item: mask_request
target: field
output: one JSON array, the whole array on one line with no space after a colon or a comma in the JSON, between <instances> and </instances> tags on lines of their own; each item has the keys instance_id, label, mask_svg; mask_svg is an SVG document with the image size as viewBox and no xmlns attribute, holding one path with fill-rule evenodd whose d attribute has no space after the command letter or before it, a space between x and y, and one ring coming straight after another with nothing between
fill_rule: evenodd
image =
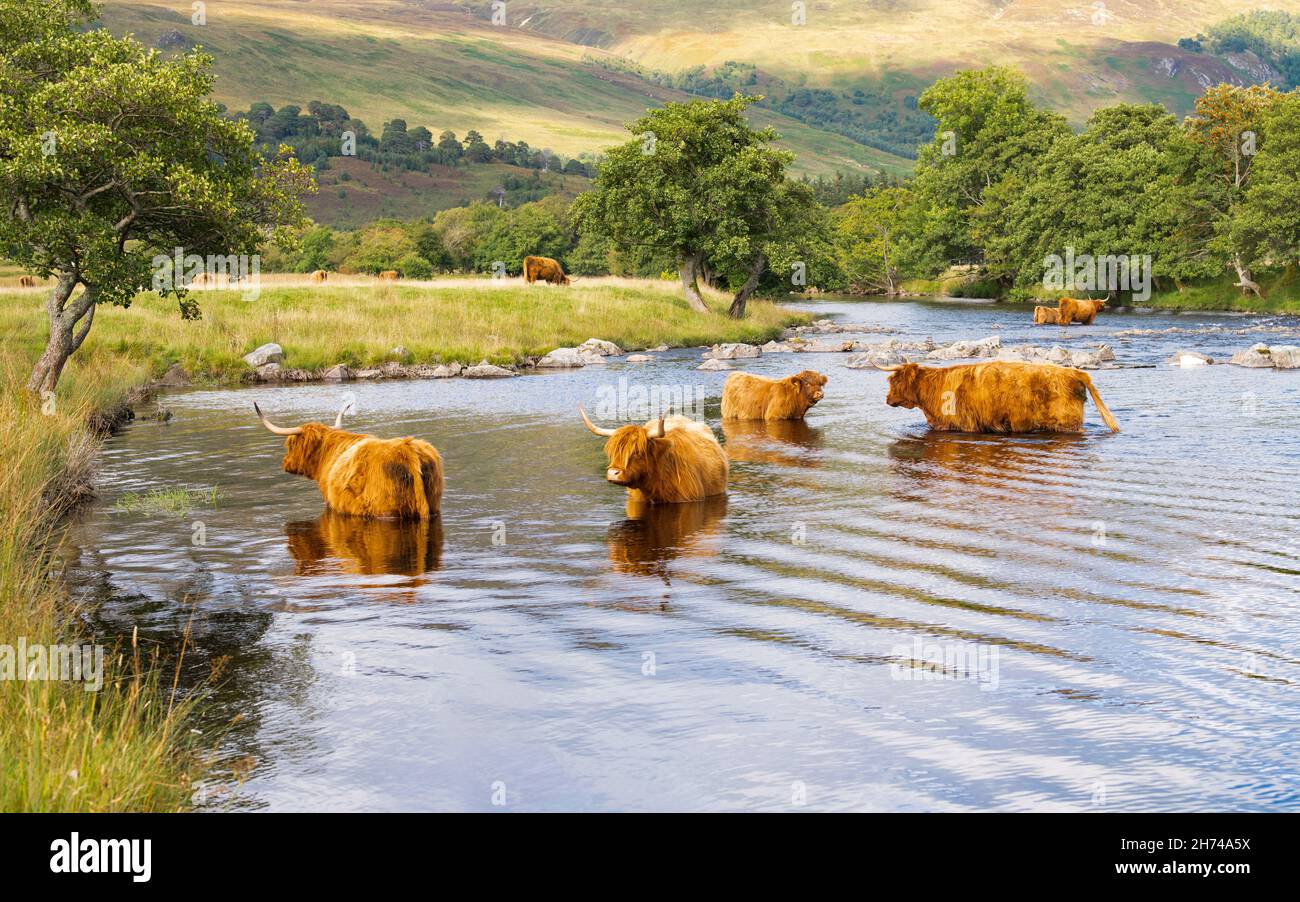
<instances>
[{"instance_id":1,"label":"field","mask_svg":"<svg viewBox=\"0 0 1300 902\"><path fill-rule=\"evenodd\" d=\"M683 301L676 282L612 278L586 278L570 287L526 286L521 281L465 278L393 284L362 276L333 276L328 288L313 285L300 276L264 275L257 300L245 301L239 291L200 290L201 321L181 321L175 301L141 294L129 309L101 309L80 357L124 359L156 376L175 362L200 379L237 380L249 372L241 357L263 343L275 341L285 349L285 367L319 370L340 362L355 367L383 363L398 345L407 349L410 362L512 363L594 337L612 341L626 349L769 340L789 324L807 319L771 303L751 301L746 319L734 320L724 315L730 297L709 291L710 314L695 313ZM0 328L23 353L35 354L45 341L40 288L0 292Z\"/></svg>"}]
</instances>

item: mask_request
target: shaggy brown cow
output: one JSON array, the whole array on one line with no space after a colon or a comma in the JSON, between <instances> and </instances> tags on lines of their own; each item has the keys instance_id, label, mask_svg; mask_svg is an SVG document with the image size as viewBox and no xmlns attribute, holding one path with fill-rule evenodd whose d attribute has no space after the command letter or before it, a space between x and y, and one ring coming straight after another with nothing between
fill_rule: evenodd
<instances>
[{"instance_id":1,"label":"shaggy brown cow","mask_svg":"<svg viewBox=\"0 0 1300 902\"><path fill-rule=\"evenodd\" d=\"M551 258L536 256L526 256L523 262L523 276L528 284L533 284L539 279L548 283L567 285L571 284L571 280L564 272L559 262Z\"/></svg>"},{"instance_id":2,"label":"shaggy brown cow","mask_svg":"<svg viewBox=\"0 0 1300 902\"><path fill-rule=\"evenodd\" d=\"M1106 424L1116 433L1120 429L1085 371L1048 364L997 361L948 367L922 367L915 363L879 368L891 372L887 400L890 407L921 408L931 429L977 433L1018 433L1041 432L1074 433L1083 431L1085 394L1090 394Z\"/></svg>"},{"instance_id":3,"label":"shaggy brown cow","mask_svg":"<svg viewBox=\"0 0 1300 902\"><path fill-rule=\"evenodd\" d=\"M764 420L779 420L802 419L810 408L822 399L827 377L815 371L807 370L779 380L742 372L733 372L726 378L722 397L721 410L723 419Z\"/></svg>"},{"instance_id":4,"label":"shaggy brown cow","mask_svg":"<svg viewBox=\"0 0 1300 902\"><path fill-rule=\"evenodd\" d=\"M378 274L378 279L385 281L397 281L399 278L399 272L390 270L388 271L383 271Z\"/></svg>"},{"instance_id":5,"label":"shaggy brown cow","mask_svg":"<svg viewBox=\"0 0 1300 902\"><path fill-rule=\"evenodd\" d=\"M322 269L318 269L310 274L310 277L313 282L325 282L328 278L328 272Z\"/></svg>"},{"instance_id":6,"label":"shaggy brown cow","mask_svg":"<svg viewBox=\"0 0 1300 902\"><path fill-rule=\"evenodd\" d=\"M588 429L594 434L608 438L604 449L608 459L606 477L609 482L626 487L629 500L653 504L695 501L725 493L728 474L727 458L711 429L706 425L678 415L661 417L650 421L643 426L629 425L614 429L606 429L595 426L580 406L579 411Z\"/></svg>"},{"instance_id":7,"label":"shaggy brown cow","mask_svg":"<svg viewBox=\"0 0 1300 902\"><path fill-rule=\"evenodd\" d=\"M1035 306L1033 320L1035 324L1059 324L1059 313L1058 309L1045 306Z\"/></svg>"},{"instance_id":8,"label":"shaggy brown cow","mask_svg":"<svg viewBox=\"0 0 1300 902\"><path fill-rule=\"evenodd\" d=\"M1105 308L1106 304L1105 300L1100 300L1061 298L1058 303L1058 316L1060 325L1066 326L1074 322L1081 324L1092 324L1099 312Z\"/></svg>"},{"instance_id":9,"label":"shaggy brown cow","mask_svg":"<svg viewBox=\"0 0 1300 902\"><path fill-rule=\"evenodd\" d=\"M20 287L36 287L36 279L31 276L25 275L20 277Z\"/></svg>"},{"instance_id":10,"label":"shaggy brown cow","mask_svg":"<svg viewBox=\"0 0 1300 902\"><path fill-rule=\"evenodd\" d=\"M404 519L423 519L439 514L443 487L443 465L438 451L427 442L414 438L380 439L371 435L346 432L341 429L345 407L339 411L333 427L314 422L290 428L276 426L268 420L254 403L255 410L263 426L273 433L286 437L283 467L286 472L305 476L316 481L328 506L339 513L368 517Z\"/></svg>"}]
</instances>

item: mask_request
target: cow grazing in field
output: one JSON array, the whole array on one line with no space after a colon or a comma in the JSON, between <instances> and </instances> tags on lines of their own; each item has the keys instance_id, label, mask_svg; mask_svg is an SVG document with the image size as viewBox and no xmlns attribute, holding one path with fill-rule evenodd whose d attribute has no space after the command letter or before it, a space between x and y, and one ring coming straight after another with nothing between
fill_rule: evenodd
<instances>
[{"instance_id":1,"label":"cow grazing in field","mask_svg":"<svg viewBox=\"0 0 1300 902\"><path fill-rule=\"evenodd\" d=\"M36 287L37 283L36 279L33 276L25 275L20 277L19 283L21 287L29 288L32 287Z\"/></svg>"},{"instance_id":2,"label":"cow grazing in field","mask_svg":"<svg viewBox=\"0 0 1300 902\"><path fill-rule=\"evenodd\" d=\"M523 262L523 276L528 284L534 284L539 279L550 284L569 285L572 281L564 272L559 262L551 258L536 256L526 256Z\"/></svg>"},{"instance_id":3,"label":"cow grazing in field","mask_svg":"<svg viewBox=\"0 0 1300 902\"><path fill-rule=\"evenodd\" d=\"M310 274L311 281L320 283L328 280L328 272L322 269L318 269Z\"/></svg>"},{"instance_id":4,"label":"cow grazing in field","mask_svg":"<svg viewBox=\"0 0 1300 902\"><path fill-rule=\"evenodd\" d=\"M1043 306L1035 306L1033 321L1036 324L1059 324L1059 309Z\"/></svg>"},{"instance_id":5,"label":"cow grazing in field","mask_svg":"<svg viewBox=\"0 0 1300 902\"><path fill-rule=\"evenodd\" d=\"M1066 326L1074 322L1086 325L1092 324L1097 316L1106 306L1105 300L1100 300L1061 298L1058 303L1058 313L1059 325Z\"/></svg>"},{"instance_id":6,"label":"cow grazing in field","mask_svg":"<svg viewBox=\"0 0 1300 902\"><path fill-rule=\"evenodd\" d=\"M378 274L378 278L383 281L396 281L399 279L399 275L397 271L388 270L390 271L383 271Z\"/></svg>"},{"instance_id":7,"label":"cow grazing in field","mask_svg":"<svg viewBox=\"0 0 1300 902\"><path fill-rule=\"evenodd\" d=\"M807 370L779 380L742 372L732 372L725 380L721 409L723 419L758 420L781 420L802 419L810 408L822 399L827 377L815 371Z\"/></svg>"},{"instance_id":8,"label":"cow grazing in field","mask_svg":"<svg viewBox=\"0 0 1300 902\"><path fill-rule=\"evenodd\" d=\"M728 459L708 425L677 415L660 417L641 426L629 425L614 429L601 428L594 425L580 406L579 411L588 429L594 434L608 438L604 449L608 460L607 481L627 488L629 501L644 502L652 504L697 501L727 492Z\"/></svg>"},{"instance_id":9,"label":"cow grazing in field","mask_svg":"<svg viewBox=\"0 0 1300 902\"><path fill-rule=\"evenodd\" d=\"M1085 394L1090 394L1107 426L1117 433L1120 429L1085 371L1048 364L999 361L946 367L922 367L915 363L879 368L891 372L886 403L893 407L920 408L932 429L974 433L1021 433L1038 432L1077 433L1083 430Z\"/></svg>"},{"instance_id":10,"label":"cow grazing in field","mask_svg":"<svg viewBox=\"0 0 1300 902\"><path fill-rule=\"evenodd\" d=\"M442 460L437 450L427 442L413 438L381 439L371 435L347 432L341 429L345 407L340 410L332 427L317 422L295 427L279 427L270 422L254 403L255 410L263 426L274 434L286 437L283 467L286 472L307 477L316 481L328 506L339 513L366 517L404 519L425 519L439 514L444 483Z\"/></svg>"}]
</instances>

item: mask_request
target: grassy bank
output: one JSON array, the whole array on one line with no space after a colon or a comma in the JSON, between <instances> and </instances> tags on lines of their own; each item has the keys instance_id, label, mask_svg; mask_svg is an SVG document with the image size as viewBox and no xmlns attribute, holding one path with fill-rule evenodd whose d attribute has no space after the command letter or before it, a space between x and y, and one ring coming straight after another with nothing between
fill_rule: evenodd
<instances>
[{"instance_id":1,"label":"grassy bank","mask_svg":"<svg viewBox=\"0 0 1300 902\"><path fill-rule=\"evenodd\" d=\"M1144 305L1164 309L1300 314L1300 273L1290 270L1257 275L1256 278L1264 295L1263 299L1244 294L1232 284L1234 280L1227 278L1208 280L1186 285L1181 293L1173 288L1155 293Z\"/></svg>"},{"instance_id":2,"label":"grassy bank","mask_svg":"<svg viewBox=\"0 0 1300 902\"><path fill-rule=\"evenodd\" d=\"M203 314L201 321L182 322L175 301L142 294L129 309L101 308L82 354L93 360L125 360L156 375L177 362L192 374L215 380L241 379L249 372L241 356L263 343L275 341L286 350L286 366L316 371L342 362L357 368L392 360L391 350L400 346L411 354L410 362L513 363L594 337L609 340L629 349L660 345L683 346L739 341L762 342L776 336L785 325L809 318L764 301L751 301L746 319L734 320L725 315L728 298L719 293L709 295L710 314L694 313L685 303L675 282L606 278L585 279L569 287L525 286L520 280L446 279L429 282L389 284L362 277L336 277L326 286L309 285L300 277L263 276L260 295L249 302L238 292L210 290L196 292ZM43 291L0 292L0 332L14 337L25 352L36 354L44 343Z\"/></svg>"},{"instance_id":3,"label":"grassy bank","mask_svg":"<svg viewBox=\"0 0 1300 902\"><path fill-rule=\"evenodd\" d=\"M0 811L168 811L186 808L199 763L191 734L183 725L188 705L169 706L170 673L160 672L152 655L127 645L105 648L103 688L87 692L83 682L0 679ZM6 347L0 354L0 434L5 435L4 466L0 470L0 644L16 651L21 639L28 647L88 643L68 598L52 570L52 552L59 535L59 518L87 492L98 440L86 427L91 415L118 405L128 390L146 377L142 368L128 360L101 355L87 364L72 364L55 397L44 401L28 397L22 388L32 363L32 355Z\"/></svg>"}]
</instances>

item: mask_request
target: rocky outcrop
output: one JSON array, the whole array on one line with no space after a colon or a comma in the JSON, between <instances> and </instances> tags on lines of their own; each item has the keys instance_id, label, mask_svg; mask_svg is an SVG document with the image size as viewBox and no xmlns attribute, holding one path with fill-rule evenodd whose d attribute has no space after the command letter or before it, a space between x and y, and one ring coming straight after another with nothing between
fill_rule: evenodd
<instances>
[{"instance_id":1,"label":"rocky outcrop","mask_svg":"<svg viewBox=\"0 0 1300 902\"><path fill-rule=\"evenodd\" d=\"M172 388L184 387L190 385L190 378L188 374L179 363L173 363L158 381L158 383L161 387Z\"/></svg>"},{"instance_id":2,"label":"rocky outcrop","mask_svg":"<svg viewBox=\"0 0 1300 902\"><path fill-rule=\"evenodd\" d=\"M619 346L612 342L595 338L591 338L578 346L577 350L590 354L600 356L620 356L625 353Z\"/></svg>"},{"instance_id":3,"label":"rocky outcrop","mask_svg":"<svg viewBox=\"0 0 1300 902\"><path fill-rule=\"evenodd\" d=\"M340 363L329 368L322 373L320 378L325 381L345 381L352 378L352 371L347 365Z\"/></svg>"},{"instance_id":4,"label":"rocky outcrop","mask_svg":"<svg viewBox=\"0 0 1300 902\"><path fill-rule=\"evenodd\" d=\"M696 370L709 371L729 370L734 368L732 365L724 360L715 358L705 360Z\"/></svg>"},{"instance_id":5,"label":"rocky outcrop","mask_svg":"<svg viewBox=\"0 0 1300 902\"><path fill-rule=\"evenodd\" d=\"M243 357L244 361L252 368L257 369L267 364L283 362L284 358L284 352L281 346L276 343L272 342L261 346Z\"/></svg>"},{"instance_id":6,"label":"rocky outcrop","mask_svg":"<svg viewBox=\"0 0 1300 902\"><path fill-rule=\"evenodd\" d=\"M1248 349L1234 354L1229 362L1234 365L1253 368L1268 368L1289 369L1300 368L1300 346L1290 345L1282 345L1270 346L1260 343Z\"/></svg>"},{"instance_id":7,"label":"rocky outcrop","mask_svg":"<svg viewBox=\"0 0 1300 902\"><path fill-rule=\"evenodd\" d=\"M544 369L551 368L555 369L580 368L593 364L604 364L605 360L603 355L584 350L580 347L574 348L555 348L536 362L535 367Z\"/></svg>"},{"instance_id":8,"label":"rocky outcrop","mask_svg":"<svg viewBox=\"0 0 1300 902\"><path fill-rule=\"evenodd\" d=\"M820 319L808 325L797 326L786 330L782 337L787 338L811 334L819 335L851 333L860 334L887 334L899 331L892 327L859 323L844 323L828 319Z\"/></svg>"},{"instance_id":9,"label":"rocky outcrop","mask_svg":"<svg viewBox=\"0 0 1300 902\"><path fill-rule=\"evenodd\" d=\"M644 354L633 354L626 357L626 362L631 363L653 362L656 358L650 355Z\"/></svg>"},{"instance_id":10,"label":"rocky outcrop","mask_svg":"<svg viewBox=\"0 0 1300 902\"><path fill-rule=\"evenodd\" d=\"M1032 345L1021 345L1001 349L996 356L1000 360L1041 363L1047 363L1084 369L1094 369L1105 368L1116 360L1113 349L1109 345L1101 344L1091 349L1070 350L1057 345L1048 348Z\"/></svg>"},{"instance_id":11,"label":"rocky outcrop","mask_svg":"<svg viewBox=\"0 0 1300 902\"><path fill-rule=\"evenodd\" d=\"M726 343L728 344L715 345L708 351L704 352L703 357L707 360L727 360L757 358L762 353L759 347L753 345L741 343Z\"/></svg>"},{"instance_id":12,"label":"rocky outcrop","mask_svg":"<svg viewBox=\"0 0 1300 902\"><path fill-rule=\"evenodd\" d=\"M1001 341L999 336L990 336L982 339L957 341L950 345L930 351L925 357L930 360L947 360L964 359L996 356L1001 348Z\"/></svg>"},{"instance_id":13,"label":"rocky outcrop","mask_svg":"<svg viewBox=\"0 0 1300 902\"><path fill-rule=\"evenodd\" d=\"M476 365L465 369L459 374L464 378L474 379L479 378L501 378L517 376L518 374L508 369L491 364L484 360Z\"/></svg>"}]
</instances>

